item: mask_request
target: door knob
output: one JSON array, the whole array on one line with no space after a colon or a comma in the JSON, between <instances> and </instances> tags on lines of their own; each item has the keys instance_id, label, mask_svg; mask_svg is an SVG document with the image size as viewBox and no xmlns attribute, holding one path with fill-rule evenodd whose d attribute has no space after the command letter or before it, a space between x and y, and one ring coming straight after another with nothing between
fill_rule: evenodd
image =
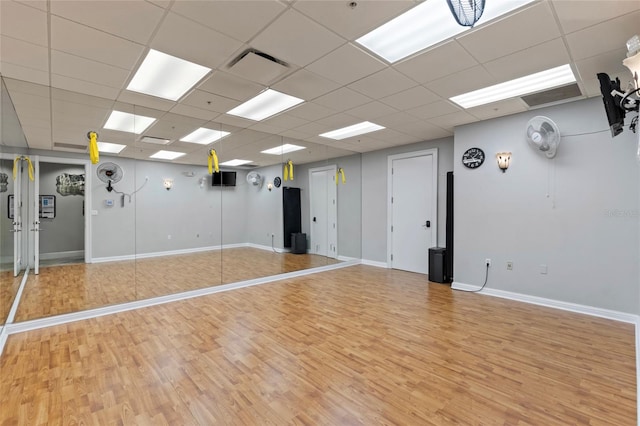
<instances>
[{"instance_id":1,"label":"door knob","mask_svg":"<svg viewBox=\"0 0 640 426\"><path fill-rule=\"evenodd\" d=\"M425 224L426 227L429 228L430 228L431 224L429 220L427 220Z\"/></svg>"}]
</instances>

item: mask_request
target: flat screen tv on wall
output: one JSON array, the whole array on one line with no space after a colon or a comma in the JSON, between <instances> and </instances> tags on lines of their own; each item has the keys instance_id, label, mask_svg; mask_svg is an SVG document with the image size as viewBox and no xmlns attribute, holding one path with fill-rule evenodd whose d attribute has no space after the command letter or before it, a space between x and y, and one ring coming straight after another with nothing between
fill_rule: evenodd
<instances>
[{"instance_id":1,"label":"flat screen tv on wall","mask_svg":"<svg viewBox=\"0 0 640 426\"><path fill-rule=\"evenodd\" d=\"M236 186L236 172L232 171L222 171L217 173L214 172L212 175L212 186Z\"/></svg>"}]
</instances>

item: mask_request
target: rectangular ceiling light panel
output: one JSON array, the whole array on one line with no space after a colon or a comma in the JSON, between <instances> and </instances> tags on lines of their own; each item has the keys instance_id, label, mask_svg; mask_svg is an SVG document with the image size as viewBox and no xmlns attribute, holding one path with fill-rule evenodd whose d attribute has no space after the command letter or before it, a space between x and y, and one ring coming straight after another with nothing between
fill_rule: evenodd
<instances>
[{"instance_id":1,"label":"rectangular ceiling light panel","mask_svg":"<svg viewBox=\"0 0 640 426\"><path fill-rule=\"evenodd\" d=\"M300 146L292 144L284 144L280 146L279 146L269 149L261 151L261 153L275 155L282 155L288 153L294 152L300 150L305 149L305 147Z\"/></svg>"},{"instance_id":2,"label":"rectangular ceiling light panel","mask_svg":"<svg viewBox=\"0 0 640 426\"><path fill-rule=\"evenodd\" d=\"M211 71L211 69L155 50L151 49L127 87L128 90L162 98L167 100L176 101L179 99L206 75Z\"/></svg>"},{"instance_id":3,"label":"rectangular ceiling light panel","mask_svg":"<svg viewBox=\"0 0 640 426\"><path fill-rule=\"evenodd\" d=\"M152 117L141 116L113 110L104 126L105 129L109 129L138 134L143 133L150 125L156 121L156 119Z\"/></svg>"},{"instance_id":4,"label":"rectangular ceiling light panel","mask_svg":"<svg viewBox=\"0 0 640 426\"><path fill-rule=\"evenodd\" d=\"M98 148L99 152L106 153L118 154L119 153L126 148L126 145L112 143L104 142L98 142Z\"/></svg>"},{"instance_id":5,"label":"rectangular ceiling light panel","mask_svg":"<svg viewBox=\"0 0 640 426\"><path fill-rule=\"evenodd\" d=\"M159 159L169 160L173 160L182 156L186 154L185 153L179 152L161 150L150 156L150 158Z\"/></svg>"},{"instance_id":6,"label":"rectangular ceiling light panel","mask_svg":"<svg viewBox=\"0 0 640 426\"><path fill-rule=\"evenodd\" d=\"M386 128L384 127L367 121L346 127L321 134L319 136L336 140L340 140L359 135L372 132Z\"/></svg>"},{"instance_id":7,"label":"rectangular ceiling light panel","mask_svg":"<svg viewBox=\"0 0 640 426\"><path fill-rule=\"evenodd\" d=\"M393 63L436 44L449 39L470 29L457 23L445 0L426 0L411 9L356 40L360 44L389 62ZM494 0L488 2L481 18L475 25L481 25L534 0Z\"/></svg>"},{"instance_id":8,"label":"rectangular ceiling light panel","mask_svg":"<svg viewBox=\"0 0 640 426\"><path fill-rule=\"evenodd\" d=\"M231 166L229 167L239 166L253 162L251 160L233 159L235 160L231 160L218 164L221 166Z\"/></svg>"},{"instance_id":9,"label":"rectangular ceiling light panel","mask_svg":"<svg viewBox=\"0 0 640 426\"><path fill-rule=\"evenodd\" d=\"M207 145L216 141L230 134L230 132L216 130L212 129L204 128L200 128L180 139L180 141L185 142L194 143L203 145Z\"/></svg>"},{"instance_id":10,"label":"rectangular ceiling light panel","mask_svg":"<svg viewBox=\"0 0 640 426\"><path fill-rule=\"evenodd\" d=\"M569 64L554 68L498 84L456 96L450 98L450 100L464 108L469 108L511 98L552 88L557 87L576 82L576 79Z\"/></svg>"},{"instance_id":11,"label":"rectangular ceiling light panel","mask_svg":"<svg viewBox=\"0 0 640 426\"><path fill-rule=\"evenodd\" d=\"M260 121L271 116L288 109L305 101L299 98L282 93L271 89L267 89L258 95L233 109L227 112L227 114L238 116L256 121Z\"/></svg>"}]
</instances>

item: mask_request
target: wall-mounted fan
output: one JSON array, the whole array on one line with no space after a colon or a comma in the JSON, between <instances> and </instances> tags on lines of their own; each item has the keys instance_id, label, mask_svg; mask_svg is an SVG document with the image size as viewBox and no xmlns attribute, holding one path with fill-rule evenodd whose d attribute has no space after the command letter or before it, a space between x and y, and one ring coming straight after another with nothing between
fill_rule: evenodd
<instances>
[{"instance_id":1,"label":"wall-mounted fan","mask_svg":"<svg viewBox=\"0 0 640 426\"><path fill-rule=\"evenodd\" d=\"M105 162L98 167L96 172L98 177L102 182L107 183L107 191L111 192L114 189L112 185L118 182L122 179L123 175L123 171L117 164L110 162Z\"/></svg>"},{"instance_id":2,"label":"wall-mounted fan","mask_svg":"<svg viewBox=\"0 0 640 426\"><path fill-rule=\"evenodd\" d=\"M527 141L535 150L544 154L547 158L551 158L555 157L560 140L560 132L558 127L552 120L547 117L541 116L535 116L527 124L526 133L527 137Z\"/></svg>"},{"instance_id":3,"label":"wall-mounted fan","mask_svg":"<svg viewBox=\"0 0 640 426\"><path fill-rule=\"evenodd\" d=\"M263 183L263 178L259 173L255 172L251 172L247 174L246 179L249 184L256 187L261 188Z\"/></svg>"}]
</instances>

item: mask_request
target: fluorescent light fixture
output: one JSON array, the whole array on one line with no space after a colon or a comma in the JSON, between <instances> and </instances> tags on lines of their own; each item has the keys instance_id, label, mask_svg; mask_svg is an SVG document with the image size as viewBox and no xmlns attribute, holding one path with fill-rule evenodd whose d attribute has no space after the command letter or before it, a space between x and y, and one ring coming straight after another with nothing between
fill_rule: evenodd
<instances>
[{"instance_id":1,"label":"fluorescent light fixture","mask_svg":"<svg viewBox=\"0 0 640 426\"><path fill-rule=\"evenodd\" d=\"M140 139L141 142L154 144L165 145L169 144L170 143L170 139L161 138L157 137L149 136L145 136Z\"/></svg>"},{"instance_id":2,"label":"fluorescent light fixture","mask_svg":"<svg viewBox=\"0 0 640 426\"><path fill-rule=\"evenodd\" d=\"M259 121L304 102L304 100L299 98L282 93L271 89L267 89L258 95L233 109L227 112L227 114L233 115L257 121Z\"/></svg>"},{"instance_id":3,"label":"fluorescent light fixture","mask_svg":"<svg viewBox=\"0 0 640 426\"><path fill-rule=\"evenodd\" d=\"M150 125L156 121L156 119L151 117L142 116L113 110L104 126L105 129L109 129L138 134L143 133Z\"/></svg>"},{"instance_id":4,"label":"fluorescent light fixture","mask_svg":"<svg viewBox=\"0 0 640 426\"><path fill-rule=\"evenodd\" d=\"M356 40L357 42L386 60L392 63L471 29L457 24L445 0L426 0L411 9ZM530 2L534 0L495 0L487 2L483 15L476 25L480 25Z\"/></svg>"},{"instance_id":5,"label":"fluorescent light fixture","mask_svg":"<svg viewBox=\"0 0 640 426\"><path fill-rule=\"evenodd\" d=\"M221 166L231 166L231 167L235 166L239 166L253 162L250 160L233 159L235 160L231 160L218 164Z\"/></svg>"},{"instance_id":6,"label":"fluorescent light fixture","mask_svg":"<svg viewBox=\"0 0 640 426\"><path fill-rule=\"evenodd\" d=\"M205 145L212 143L230 134L230 132L216 130L205 128L200 128L187 135L180 139L180 141Z\"/></svg>"},{"instance_id":7,"label":"fluorescent light fixture","mask_svg":"<svg viewBox=\"0 0 640 426\"><path fill-rule=\"evenodd\" d=\"M359 135L376 131L385 128L385 127L366 121L360 123L339 129L324 133L318 136L339 140Z\"/></svg>"},{"instance_id":8,"label":"fluorescent light fixture","mask_svg":"<svg viewBox=\"0 0 640 426\"><path fill-rule=\"evenodd\" d=\"M169 160L173 160L182 156L186 154L185 153L179 152L161 150L150 156L150 158L159 159Z\"/></svg>"},{"instance_id":9,"label":"fluorescent light fixture","mask_svg":"<svg viewBox=\"0 0 640 426\"><path fill-rule=\"evenodd\" d=\"M207 74L211 71L211 69L155 50L151 49L137 71L127 87L128 90L166 99L176 101L180 98Z\"/></svg>"},{"instance_id":10,"label":"fluorescent light fixture","mask_svg":"<svg viewBox=\"0 0 640 426\"><path fill-rule=\"evenodd\" d=\"M304 147L292 144L284 144L280 146L279 146L269 149L261 151L261 153L267 154L278 155L282 155L288 153L293 152L304 149L306 148Z\"/></svg>"},{"instance_id":11,"label":"fluorescent light fixture","mask_svg":"<svg viewBox=\"0 0 640 426\"><path fill-rule=\"evenodd\" d=\"M450 100L464 108L469 108L494 102L519 96L530 93L561 86L576 82L576 79L569 64L568 64L505 82L481 89L456 96L450 98Z\"/></svg>"},{"instance_id":12,"label":"fluorescent light fixture","mask_svg":"<svg viewBox=\"0 0 640 426\"><path fill-rule=\"evenodd\" d=\"M126 145L112 143L104 142L97 142L99 152L106 153L119 154L125 147L126 149Z\"/></svg>"}]
</instances>

